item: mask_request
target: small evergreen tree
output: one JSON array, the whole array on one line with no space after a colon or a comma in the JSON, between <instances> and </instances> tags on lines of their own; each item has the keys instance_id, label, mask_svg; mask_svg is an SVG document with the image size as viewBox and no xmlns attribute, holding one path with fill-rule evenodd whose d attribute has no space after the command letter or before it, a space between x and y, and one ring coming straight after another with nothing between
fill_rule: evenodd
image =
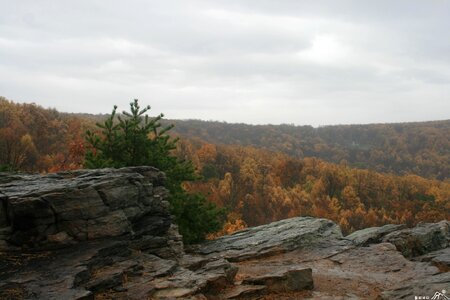
<instances>
[{"instance_id":1,"label":"small evergreen tree","mask_svg":"<svg viewBox=\"0 0 450 300\"><path fill-rule=\"evenodd\" d=\"M86 153L85 164L87 168L121 167L146 165L153 166L165 172L167 179L166 186L170 192L171 213L176 217L180 232L186 243L192 243L202 241L208 233L220 230L225 218L225 212L208 201L201 194L189 194L182 188L182 182L191 181L198 179L193 166L191 162L179 159L171 153L176 147L177 139L171 139L167 133L173 126L162 127L160 121L164 114L151 118L146 114L150 106L141 109L136 98L130 105L130 112L123 111L122 115L117 115L117 106L115 106L111 114L103 124L96 123L100 130L100 134L89 131L86 132L86 139L91 149Z\"/></svg>"}]
</instances>

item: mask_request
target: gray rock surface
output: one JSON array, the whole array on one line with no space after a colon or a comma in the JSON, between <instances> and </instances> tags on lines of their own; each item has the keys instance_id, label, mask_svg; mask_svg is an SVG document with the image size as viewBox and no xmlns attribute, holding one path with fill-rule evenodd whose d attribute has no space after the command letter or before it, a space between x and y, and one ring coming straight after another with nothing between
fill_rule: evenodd
<instances>
[{"instance_id":1,"label":"gray rock surface","mask_svg":"<svg viewBox=\"0 0 450 300\"><path fill-rule=\"evenodd\" d=\"M443 272L450 272L450 247L447 247L447 248L429 253L422 256L421 256L414 258L414 260L419 261L426 262L430 262L437 267Z\"/></svg>"},{"instance_id":2,"label":"gray rock surface","mask_svg":"<svg viewBox=\"0 0 450 300\"><path fill-rule=\"evenodd\" d=\"M446 300L446 298L441 296L444 295L448 297L450 282L450 272L447 272L427 277L419 280L413 280L409 282L402 284L398 287L391 290L385 291L381 293L377 299L383 300L398 299L415 299L415 297L421 297L420 299ZM436 294L437 296L433 298Z\"/></svg>"},{"instance_id":3,"label":"gray rock surface","mask_svg":"<svg viewBox=\"0 0 450 300\"><path fill-rule=\"evenodd\" d=\"M193 248L192 251L198 254L211 256L218 255L226 258L231 261L237 261L256 258L294 250L300 248L312 247L318 243L337 241L342 239L342 234L340 228L330 220L307 217L297 217L283 220L269 224L251 228L237 232L231 235L221 237L217 239L203 244L198 247Z\"/></svg>"},{"instance_id":4,"label":"gray rock surface","mask_svg":"<svg viewBox=\"0 0 450 300\"><path fill-rule=\"evenodd\" d=\"M181 239L177 232L170 231L172 219L168 211L167 191L163 186L165 177L163 173L151 167L134 167L132 168L92 170L83 170L44 175L9 175L5 173L0 174L1 207L0 214L0 239L3 243L3 250L9 246L18 246L27 249L52 249L65 247L81 241L126 235L138 238L145 236L150 240L145 249L151 249L151 243L158 239L157 249L161 249L164 243L169 251L169 243L180 249Z\"/></svg>"},{"instance_id":5,"label":"gray rock surface","mask_svg":"<svg viewBox=\"0 0 450 300\"><path fill-rule=\"evenodd\" d=\"M382 242L383 237L390 233L406 228L406 225L399 225L389 224L381 227L375 227L367 228L353 232L353 233L345 237L345 238L353 241L355 245L362 246L366 246L370 244L378 243Z\"/></svg>"},{"instance_id":6,"label":"gray rock surface","mask_svg":"<svg viewBox=\"0 0 450 300\"><path fill-rule=\"evenodd\" d=\"M307 290L313 289L314 286L311 267L302 269L289 270L282 273L269 274L265 274L260 276L247 278L242 281L242 284L247 285L251 285L266 286L268 292L287 292Z\"/></svg>"},{"instance_id":7,"label":"gray rock surface","mask_svg":"<svg viewBox=\"0 0 450 300\"><path fill-rule=\"evenodd\" d=\"M211 260L204 264L191 270L181 266L177 260L163 258L131 249L128 241L110 239L79 243L69 248L38 253L13 256L9 253L0 255L0 299L86 299L95 295L101 295L106 299L145 299L149 298L178 297L184 298L204 293L213 295L233 283L237 268L225 260Z\"/></svg>"},{"instance_id":8,"label":"gray rock surface","mask_svg":"<svg viewBox=\"0 0 450 300\"><path fill-rule=\"evenodd\" d=\"M238 285L231 290L221 295L220 299L257 299L263 297L261 296L267 294L267 288L266 286L256 285Z\"/></svg>"},{"instance_id":9,"label":"gray rock surface","mask_svg":"<svg viewBox=\"0 0 450 300\"><path fill-rule=\"evenodd\" d=\"M118 169L84 170L44 175L22 175L0 174L1 207L0 216L0 299L91 299L98 296L107 299L137 299L173 297L204 299L203 293L213 295L233 283L237 268L224 259L185 258L182 239L168 211L167 190L163 187L165 175L152 167L135 167Z\"/></svg>"},{"instance_id":10,"label":"gray rock surface","mask_svg":"<svg viewBox=\"0 0 450 300\"><path fill-rule=\"evenodd\" d=\"M415 227L396 231L388 234L382 238L382 241L391 243L395 245L398 251L400 251L404 256L409 258L419 256L434 251L446 248L450 246L450 221L444 221L446 220L436 223L425 223L419 224Z\"/></svg>"}]
</instances>

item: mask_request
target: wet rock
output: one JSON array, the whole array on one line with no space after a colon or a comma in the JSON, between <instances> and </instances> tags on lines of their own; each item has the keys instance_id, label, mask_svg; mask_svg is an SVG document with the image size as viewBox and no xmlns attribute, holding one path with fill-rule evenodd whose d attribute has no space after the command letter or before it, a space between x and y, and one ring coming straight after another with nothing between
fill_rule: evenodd
<instances>
[{"instance_id":1,"label":"wet rock","mask_svg":"<svg viewBox=\"0 0 450 300\"><path fill-rule=\"evenodd\" d=\"M366 246L370 244L379 243L381 242L383 237L388 234L406 228L406 225L399 225L390 224L380 227L374 227L362 229L355 232L345 237L345 238L353 241L355 245L362 246Z\"/></svg>"},{"instance_id":2,"label":"wet rock","mask_svg":"<svg viewBox=\"0 0 450 300\"><path fill-rule=\"evenodd\" d=\"M450 272L450 247L447 247L447 248L440 250L428 253L428 254L414 258L414 260L419 261L426 262L430 262L438 268L442 272Z\"/></svg>"},{"instance_id":3,"label":"wet rock","mask_svg":"<svg viewBox=\"0 0 450 300\"><path fill-rule=\"evenodd\" d=\"M11 253L2 254L2 261L6 261L8 265L0 273L0 298L5 299L93 299L93 292L74 284L77 280L79 281L89 275L89 269L86 262L97 254L98 249L98 245L92 245L88 246L80 245L76 245L71 248L65 249L61 253L45 252L38 252L31 254L22 253L15 255ZM21 291L22 297L14 297L14 291ZM14 285L14 289L9 288Z\"/></svg>"},{"instance_id":4,"label":"wet rock","mask_svg":"<svg viewBox=\"0 0 450 300\"><path fill-rule=\"evenodd\" d=\"M258 285L267 287L267 291L272 292L289 292L296 291L309 290L314 288L312 273L311 268L306 268L304 269L294 270L290 270L286 272L279 274L266 274L262 276L251 278L244 279L241 283L248 285Z\"/></svg>"},{"instance_id":5,"label":"wet rock","mask_svg":"<svg viewBox=\"0 0 450 300\"><path fill-rule=\"evenodd\" d=\"M127 234L139 237L143 235L162 237L171 255L183 250L177 230L171 230L172 219L168 211L167 190L160 184L164 182L164 174L151 167L132 167L119 169L82 170L43 175L10 175L1 173L0 194L0 240L6 241L13 245L29 249L51 249L67 246L79 241L118 236ZM7 250L8 246L4 241L1 249Z\"/></svg>"},{"instance_id":6,"label":"wet rock","mask_svg":"<svg viewBox=\"0 0 450 300\"><path fill-rule=\"evenodd\" d=\"M14 293L20 293L20 299L93 299L94 295L113 293L112 298L121 299L132 293L143 295L140 299L148 297L157 290L150 283L156 278L171 277L179 269L177 259L184 254L182 239L168 211L167 192L163 186L165 175L152 167L134 167L119 169L85 170L43 175L0 175L1 204L0 243L0 298L15 299ZM207 275L197 274L199 280Z\"/></svg>"},{"instance_id":7,"label":"wet rock","mask_svg":"<svg viewBox=\"0 0 450 300\"><path fill-rule=\"evenodd\" d=\"M377 299L381 300L400 299L415 299L415 297L421 297L421 299L447 299L441 295L447 296L446 294L450 285L450 272L446 272L418 280L414 280L400 286L391 290L382 292ZM436 294L437 296L433 298Z\"/></svg>"},{"instance_id":8,"label":"wet rock","mask_svg":"<svg viewBox=\"0 0 450 300\"><path fill-rule=\"evenodd\" d=\"M450 221L442 221L438 223L422 223L413 228L395 231L383 237L381 241L391 243L395 245L398 251L400 251L404 256L409 258L426 254L430 252L446 248L450 246Z\"/></svg>"},{"instance_id":9,"label":"wet rock","mask_svg":"<svg viewBox=\"0 0 450 300\"><path fill-rule=\"evenodd\" d=\"M237 267L231 264L225 259L218 259L207 263L206 265L199 269L194 273L205 278L206 278L206 283L201 289L203 293L216 295L228 286L234 284L234 279L238 269Z\"/></svg>"},{"instance_id":10,"label":"wet rock","mask_svg":"<svg viewBox=\"0 0 450 300\"><path fill-rule=\"evenodd\" d=\"M177 269L177 271L167 281L167 278L159 278L154 280L153 284L156 290L152 297L159 298L183 298L194 295L199 293L208 295L214 299L223 290L233 285L234 283L234 278L238 270L236 266L223 259L211 259L201 267L192 271L183 267Z\"/></svg>"},{"instance_id":11,"label":"wet rock","mask_svg":"<svg viewBox=\"0 0 450 300\"><path fill-rule=\"evenodd\" d=\"M226 258L231 261L238 261L290 251L300 248L310 247L324 241L332 241L342 239L342 234L339 227L330 220L305 217L298 217L274 222L269 224L251 228L237 232L231 235L221 237L192 249L193 252L204 255L221 256Z\"/></svg>"},{"instance_id":12,"label":"wet rock","mask_svg":"<svg viewBox=\"0 0 450 300\"><path fill-rule=\"evenodd\" d=\"M261 277L269 274L286 272L290 270L311 268L313 273L314 289L296 292L269 294L266 298L262 297L261 299L346 299L375 299L380 291L393 288L400 282L405 283L430 277L440 273L438 269L426 262L413 262L408 260L390 243L371 244L367 247L349 247L345 245L338 247L300 249L268 257L235 263L240 268L236 278L241 279Z\"/></svg>"},{"instance_id":13,"label":"wet rock","mask_svg":"<svg viewBox=\"0 0 450 300\"><path fill-rule=\"evenodd\" d=\"M239 285L229 291L224 293L220 298L223 299L256 299L262 295L263 295L267 293L267 287L263 285Z\"/></svg>"},{"instance_id":14,"label":"wet rock","mask_svg":"<svg viewBox=\"0 0 450 300\"><path fill-rule=\"evenodd\" d=\"M58 246L69 246L77 243L76 242L76 241L64 231L62 231L53 235L49 235L47 236L47 240L49 244L53 244L53 243Z\"/></svg>"}]
</instances>

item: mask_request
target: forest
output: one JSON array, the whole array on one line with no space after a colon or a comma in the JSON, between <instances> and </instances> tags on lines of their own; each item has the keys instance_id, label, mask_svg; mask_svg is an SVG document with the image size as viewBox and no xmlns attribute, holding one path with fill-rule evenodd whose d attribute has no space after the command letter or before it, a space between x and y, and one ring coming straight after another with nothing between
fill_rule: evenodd
<instances>
[{"instance_id":1,"label":"forest","mask_svg":"<svg viewBox=\"0 0 450 300\"><path fill-rule=\"evenodd\" d=\"M174 153L180 158L192 161L201 180L184 184L187 190L204 194L208 200L227 210L227 222L219 235L289 217L300 216L325 217L339 223L345 233L366 227L394 223L416 224L420 222L433 222L450 218L450 184L449 179L450 153L450 120L420 123L332 126L316 128L307 126L275 125L258 126L198 121L174 121L173 133L182 137ZM31 104L18 104L0 97L0 169L4 171L49 172L83 168L86 149L85 130L95 130L95 122L106 119L104 115L69 114Z\"/></svg>"},{"instance_id":2,"label":"forest","mask_svg":"<svg viewBox=\"0 0 450 300\"><path fill-rule=\"evenodd\" d=\"M369 170L350 168L346 163L334 164L312 157L301 159L290 157L283 153L257 149L253 147L208 144L197 141L185 141L178 150L179 154L191 159L203 176L203 181L189 184L189 189L205 194L213 202L228 209L228 221L222 233L230 232L249 226L253 226L295 216L311 216L328 218L338 223L345 233L368 227L378 226L390 223L414 225L420 222L430 222L450 218L450 184L443 181L428 179L414 175L399 176L391 174L385 174Z\"/></svg>"},{"instance_id":3,"label":"forest","mask_svg":"<svg viewBox=\"0 0 450 300\"><path fill-rule=\"evenodd\" d=\"M374 124L366 125L348 125L326 126L315 128L310 126L230 124L222 122L217 122L193 120L170 120L175 126L174 131L181 136L187 138L199 138L209 143L248 146L284 153L297 158L316 157L329 162L338 163L344 162L352 167L369 169L381 172L391 172L399 175L414 174L428 178L447 179L450 173L450 120L414 123Z\"/></svg>"}]
</instances>

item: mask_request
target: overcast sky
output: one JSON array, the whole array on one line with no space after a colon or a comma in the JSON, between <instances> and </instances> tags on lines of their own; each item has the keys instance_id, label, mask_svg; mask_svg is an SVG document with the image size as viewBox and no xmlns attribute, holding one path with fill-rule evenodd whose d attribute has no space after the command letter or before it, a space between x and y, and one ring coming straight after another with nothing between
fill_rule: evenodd
<instances>
[{"instance_id":1,"label":"overcast sky","mask_svg":"<svg viewBox=\"0 0 450 300\"><path fill-rule=\"evenodd\" d=\"M231 0L213 1L130 0L124 1L66 0L0 0L0 95L17 102L31 102L69 112L107 113L115 103L124 110L132 99L138 98L142 104L151 104L153 114L162 112L170 119L197 119L264 124L294 123L315 125L433 120L450 118L450 0L367 1Z\"/></svg>"}]
</instances>

